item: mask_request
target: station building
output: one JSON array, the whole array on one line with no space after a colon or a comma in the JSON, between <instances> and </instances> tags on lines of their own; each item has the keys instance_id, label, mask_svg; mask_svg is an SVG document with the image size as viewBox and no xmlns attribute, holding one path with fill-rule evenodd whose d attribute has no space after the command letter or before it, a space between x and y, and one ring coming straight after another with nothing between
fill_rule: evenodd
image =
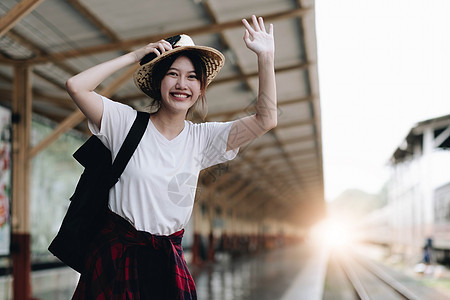
<instances>
[{"instance_id":1,"label":"station building","mask_svg":"<svg viewBox=\"0 0 450 300\"><path fill-rule=\"evenodd\" d=\"M391 254L400 255L404 260L421 262L424 245L430 244L438 252L448 252L450 248L450 236L449 232L450 220L449 216L450 206L450 152L450 115L444 116L422 121L416 124L410 131L391 157L389 163L391 174L388 184L388 202L387 206L371 214L365 222L364 228L368 233L367 240L389 247Z\"/></svg>"}]
</instances>

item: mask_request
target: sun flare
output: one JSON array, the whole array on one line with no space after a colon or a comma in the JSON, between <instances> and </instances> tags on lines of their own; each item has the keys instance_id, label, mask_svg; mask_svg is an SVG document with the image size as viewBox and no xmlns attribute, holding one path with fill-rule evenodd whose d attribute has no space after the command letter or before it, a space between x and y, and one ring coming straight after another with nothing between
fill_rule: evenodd
<instances>
[{"instance_id":1,"label":"sun flare","mask_svg":"<svg viewBox=\"0 0 450 300\"><path fill-rule=\"evenodd\" d=\"M352 243L354 239L354 235L351 227L349 223L342 220L332 219L326 219L315 226L312 230L312 235L322 243L326 246L333 248L341 248L347 246Z\"/></svg>"}]
</instances>

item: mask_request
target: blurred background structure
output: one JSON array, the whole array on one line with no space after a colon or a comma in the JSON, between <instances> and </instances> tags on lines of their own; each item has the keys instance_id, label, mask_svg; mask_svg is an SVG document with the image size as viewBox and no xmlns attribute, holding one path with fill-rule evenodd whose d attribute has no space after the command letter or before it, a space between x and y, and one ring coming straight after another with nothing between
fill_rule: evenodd
<instances>
[{"instance_id":1,"label":"blurred background structure","mask_svg":"<svg viewBox=\"0 0 450 300\"><path fill-rule=\"evenodd\" d=\"M244 46L242 19L257 15L275 26L276 52L275 61L279 116L278 127L245 147L234 161L201 172L193 216L184 236L183 246L201 299L364 299L369 295L374 299L387 299L388 295L395 294L392 299L439 299L450 291L450 226L450 99L438 89L426 85L439 81L434 76L445 78L444 71L414 73L421 60L450 70L450 60L430 60L436 56L414 52L421 49L450 47L450 35L437 35L436 41L421 44L420 39L435 37L432 31L443 26L445 9L418 0L371 1L283 0L168 0L164 1L148 0L120 1L111 0L1 0L0 8L0 299L69 299L79 275L64 266L46 250L57 232L82 169L71 156L89 135L84 117L65 92L65 81L74 74L151 42L180 33L191 35L197 44L212 46L225 53L226 65L207 91L208 111L207 121L227 121L251 114L257 94L257 58ZM99 88L98 93L145 111L150 101L132 83L133 67L113 75ZM424 119L415 111L419 103L431 106L431 99L442 99L443 107L438 116ZM395 53L395 43L415 27L413 40L390 64L381 55ZM373 167L381 155L386 157L386 177ZM415 21L425 19L424 10L437 15L427 27ZM355 180L377 186L379 190L366 190L354 184ZM414 74L413 81L385 82L391 77L405 79ZM414 54L414 64L402 60L410 51ZM410 131L404 137L394 128L403 127ZM366 52L371 45L377 51L373 56ZM424 101L413 100L413 94L421 95ZM427 289L424 284L438 289Z\"/></svg>"},{"instance_id":2,"label":"blurred background structure","mask_svg":"<svg viewBox=\"0 0 450 300\"><path fill-rule=\"evenodd\" d=\"M401 144L394 152L389 162L392 175L387 183L386 191L387 202L384 207L371 213L364 221L364 227L362 232L367 240L388 247L390 252L401 256L402 260L413 260L420 261L424 250L428 246L433 249L433 262L449 264L450 260L450 175L448 171L450 167L450 114L438 118L422 121L412 128Z\"/></svg>"}]
</instances>

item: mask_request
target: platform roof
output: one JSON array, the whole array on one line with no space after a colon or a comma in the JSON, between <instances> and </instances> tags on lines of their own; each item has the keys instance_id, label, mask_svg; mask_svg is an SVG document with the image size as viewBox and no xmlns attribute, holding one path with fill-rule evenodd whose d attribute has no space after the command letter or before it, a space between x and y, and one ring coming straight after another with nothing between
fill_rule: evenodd
<instances>
[{"instance_id":1,"label":"platform roof","mask_svg":"<svg viewBox=\"0 0 450 300\"><path fill-rule=\"evenodd\" d=\"M446 115L430 119L419 122L411 128L409 132L398 148L396 148L389 161L391 165L395 165L407 161L411 160L419 155L423 155L424 149L424 132L427 130L431 130L434 140L433 149L450 150L450 115Z\"/></svg>"},{"instance_id":2,"label":"platform roof","mask_svg":"<svg viewBox=\"0 0 450 300\"><path fill-rule=\"evenodd\" d=\"M73 128L86 132L86 124L64 89L65 82L69 77L87 68L153 41L179 33L189 34L197 44L215 47L225 54L226 64L217 78L210 86L206 95L208 102L208 121L222 121L231 120L253 113L253 105L257 95L257 63L255 55L244 46L241 20L255 14L274 24L276 41L275 67L279 108L279 121L277 127L241 150L239 157L229 164L214 167L204 171L200 179L200 198L231 199L248 215L254 218L266 217L305 224L314 221L315 215L323 213L324 189L321 132L321 120L316 43L314 1L308 0L226 0L137 0L129 1L107 0L22 0L1 0L0 8L0 105L11 106L15 66L24 63L32 66L32 111L58 123L57 131L31 150L33 156L58 137L60 133ZM133 70L125 70L108 79L99 88L99 92L107 94L113 99L143 110L150 101L135 87L130 75Z\"/></svg>"}]
</instances>

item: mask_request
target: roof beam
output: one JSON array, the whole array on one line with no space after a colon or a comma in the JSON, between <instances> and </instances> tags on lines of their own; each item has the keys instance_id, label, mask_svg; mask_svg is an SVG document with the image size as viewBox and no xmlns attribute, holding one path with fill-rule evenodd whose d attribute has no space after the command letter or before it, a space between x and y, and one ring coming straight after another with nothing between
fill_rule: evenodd
<instances>
[{"instance_id":1,"label":"roof beam","mask_svg":"<svg viewBox=\"0 0 450 300\"><path fill-rule=\"evenodd\" d=\"M34 53L34 56L46 55L44 54L47 54L34 43L29 40L15 30L11 28L6 34L6 36L10 38L24 47L25 47Z\"/></svg>"},{"instance_id":2,"label":"roof beam","mask_svg":"<svg viewBox=\"0 0 450 300\"><path fill-rule=\"evenodd\" d=\"M322 139L321 111L319 95L318 76L317 64L309 65L308 76L310 84L311 95L315 96L312 105L315 123L315 133L317 136L317 149L319 156L319 162L320 164L319 169L322 175L322 183L323 181L323 161L322 154L323 150ZM316 33L315 18L315 14L310 14L305 18L301 18L299 21L302 27L304 36L306 60L312 60L316 59L317 55ZM302 0L297 0L298 7L301 8L305 7ZM322 189L322 201L324 201L324 192Z\"/></svg>"},{"instance_id":3,"label":"roof beam","mask_svg":"<svg viewBox=\"0 0 450 300\"><path fill-rule=\"evenodd\" d=\"M179 34L179 30L175 31L167 32L133 39L114 42L86 48L72 50L64 52L49 54L33 59L29 62L34 64L45 63L51 61L57 61L75 57L91 55L104 52L117 51L149 43L151 41L156 41L171 36ZM231 29L243 27L241 19L232 21L196 27L184 30L184 33L191 36L216 33ZM266 21L270 22L302 16L303 15L311 10L310 8L299 8L295 9L263 16Z\"/></svg>"},{"instance_id":4,"label":"roof beam","mask_svg":"<svg viewBox=\"0 0 450 300\"><path fill-rule=\"evenodd\" d=\"M76 106L73 102L66 98L61 98L49 95L35 88L32 88L33 98L38 98L39 98L38 102L39 101L52 104L62 108L67 109L73 110ZM11 90L7 89L0 89L0 95L2 98L2 103L10 103L12 98L12 94ZM32 70L33 73L57 87L57 88L65 90L65 89L51 79L50 78L46 78L45 74L41 74L41 72L37 72L36 70ZM0 80L8 83L12 84L12 79L7 77L4 75L0 74ZM33 107L33 112L38 112L34 109ZM37 99L33 99L34 103Z\"/></svg>"},{"instance_id":5,"label":"roof beam","mask_svg":"<svg viewBox=\"0 0 450 300\"><path fill-rule=\"evenodd\" d=\"M118 36L109 28L97 17L83 4L78 0L68 0L69 3L81 14L92 24L97 28L110 40L115 42L119 42L120 40Z\"/></svg>"},{"instance_id":6,"label":"roof beam","mask_svg":"<svg viewBox=\"0 0 450 300\"><path fill-rule=\"evenodd\" d=\"M248 181L244 180L242 180L238 183L236 183L232 185L229 187L225 188L225 190L219 194L219 195L216 199L217 203L223 203L227 201L229 201L230 197L231 196L238 191L241 190L250 184L249 179Z\"/></svg>"},{"instance_id":7,"label":"roof beam","mask_svg":"<svg viewBox=\"0 0 450 300\"><path fill-rule=\"evenodd\" d=\"M212 81L210 85L214 85L216 84L230 82L240 80L246 80L252 77L254 77L258 76L258 72L252 72L254 73L236 75L223 78L218 78L213 81ZM306 63L302 63L294 64L283 67L282 67L275 69L275 73L279 72L283 72L300 69L307 69L311 63L312 62L308 62Z\"/></svg>"},{"instance_id":8,"label":"roof beam","mask_svg":"<svg viewBox=\"0 0 450 300\"><path fill-rule=\"evenodd\" d=\"M69 116L55 128L56 129L37 145L30 150L30 156L33 157L46 147L57 139L61 135L78 124L85 119L84 115L79 109ZM136 69L136 65L134 65L125 71L114 81L107 87L100 92L100 93L106 97L109 97L115 93L129 78L133 74Z\"/></svg>"},{"instance_id":9,"label":"roof beam","mask_svg":"<svg viewBox=\"0 0 450 300\"><path fill-rule=\"evenodd\" d=\"M32 89L33 99L33 103L39 102L53 105L64 109L68 109L72 110L76 108L75 104L67 98L63 98L52 96L34 88ZM9 89L0 88L0 95L1 101L4 105L10 106L12 101L12 91ZM6 82L11 82L8 77ZM37 112L33 106L33 112ZM39 113L45 116L46 114Z\"/></svg>"},{"instance_id":10,"label":"roof beam","mask_svg":"<svg viewBox=\"0 0 450 300\"><path fill-rule=\"evenodd\" d=\"M436 148L438 147L447 140L450 136L450 124L447 128L434 139L434 145L433 143L434 148Z\"/></svg>"},{"instance_id":11,"label":"roof beam","mask_svg":"<svg viewBox=\"0 0 450 300\"><path fill-rule=\"evenodd\" d=\"M218 186L223 184L233 179L233 176L236 176L236 171L229 171L217 180L211 184L207 186L204 186L205 190L200 192L201 193L197 193L197 200L195 201L199 201L211 196ZM240 161L241 164L245 163L249 163L253 164L254 163L252 158L246 158L245 156L241 156L243 157L241 163ZM234 163L235 166L239 165L239 163ZM202 175L206 172L208 171L206 170L207 171L203 171ZM239 169L235 169L238 171L239 173Z\"/></svg>"},{"instance_id":12,"label":"roof beam","mask_svg":"<svg viewBox=\"0 0 450 300\"><path fill-rule=\"evenodd\" d=\"M21 34L16 31L17 30L11 29L7 34L7 36L23 46L34 52L35 56L47 55L48 53L47 51L41 48L41 46L40 46L26 38ZM54 64L58 67L64 71L70 74L75 74L78 72L77 71L68 65L61 62ZM15 60L10 60L13 61Z\"/></svg>"},{"instance_id":13,"label":"roof beam","mask_svg":"<svg viewBox=\"0 0 450 300\"><path fill-rule=\"evenodd\" d=\"M45 94L40 91L35 91L33 92L34 100L33 98L33 103L39 103L49 105L63 109L72 111L77 108L77 107L74 102L66 98L57 97ZM45 116L47 114L43 113L45 114L40 114Z\"/></svg>"},{"instance_id":14,"label":"roof beam","mask_svg":"<svg viewBox=\"0 0 450 300\"><path fill-rule=\"evenodd\" d=\"M315 141L316 137L314 135L310 135L308 136L291 138L283 140L282 139L282 144L285 146L291 144L308 142ZM272 147L274 143L272 142L268 142L270 143L266 143L250 147L253 149L258 150Z\"/></svg>"},{"instance_id":15,"label":"roof beam","mask_svg":"<svg viewBox=\"0 0 450 300\"><path fill-rule=\"evenodd\" d=\"M309 119L305 120L301 120L299 121L286 123L282 124L278 124L273 130L278 130L287 128L296 127L307 125L314 125L315 123L315 119Z\"/></svg>"},{"instance_id":16,"label":"roof beam","mask_svg":"<svg viewBox=\"0 0 450 300\"><path fill-rule=\"evenodd\" d=\"M15 6L5 15L0 19L0 37L6 33L12 28L40 4L44 0L23 0Z\"/></svg>"},{"instance_id":17,"label":"roof beam","mask_svg":"<svg viewBox=\"0 0 450 300\"><path fill-rule=\"evenodd\" d=\"M207 120L209 120L222 117L223 116L228 118L226 119L233 119L234 116L238 114L243 112L243 111L242 107L238 109L225 111L207 115ZM287 105L299 103L303 102L312 101L312 97L305 97L301 98L295 98L287 100L282 101L277 103L277 107L281 107Z\"/></svg>"},{"instance_id":18,"label":"roof beam","mask_svg":"<svg viewBox=\"0 0 450 300\"><path fill-rule=\"evenodd\" d=\"M209 17L213 24L217 24L217 19L215 14L211 7L207 1L203 1L202 4L206 11ZM224 34L222 30L220 33L219 31L220 38L222 42L223 46L223 48L230 48L230 43ZM237 57L236 56L235 62L235 66L238 71L240 75L245 75L244 70L241 65ZM244 76L242 79L249 90L252 91L252 87L250 83L249 78Z\"/></svg>"},{"instance_id":19,"label":"roof beam","mask_svg":"<svg viewBox=\"0 0 450 300\"><path fill-rule=\"evenodd\" d=\"M20 34L14 30L10 30L7 34L9 38L10 38L21 44L26 47L37 55L44 55L48 53L38 45L28 40ZM45 72L40 72L35 68L31 71L42 79L57 87L57 88L61 90L65 90L64 84L61 83L47 75ZM73 68L66 64L62 62L57 62L55 65L59 68L65 72L69 74L76 74L77 72Z\"/></svg>"}]
</instances>

